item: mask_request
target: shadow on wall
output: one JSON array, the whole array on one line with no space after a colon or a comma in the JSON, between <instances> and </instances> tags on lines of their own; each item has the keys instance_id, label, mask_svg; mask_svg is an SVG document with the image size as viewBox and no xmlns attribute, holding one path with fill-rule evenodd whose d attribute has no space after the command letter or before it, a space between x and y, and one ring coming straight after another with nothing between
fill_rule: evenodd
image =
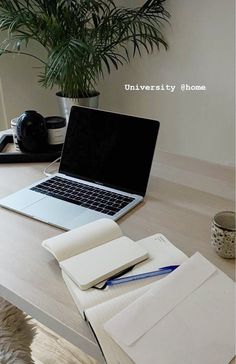
<instances>
[{"instance_id":1,"label":"shadow on wall","mask_svg":"<svg viewBox=\"0 0 236 364\"><path fill-rule=\"evenodd\" d=\"M1 77L0 79L0 131L6 129L8 126L6 113L4 100L2 86Z\"/></svg>"},{"instance_id":2,"label":"shadow on wall","mask_svg":"<svg viewBox=\"0 0 236 364\"><path fill-rule=\"evenodd\" d=\"M26 110L32 109L36 110L45 116L58 115L58 106L56 101L55 92L52 90L47 90L41 87L38 83L37 73L35 68L39 68L41 64L35 60L29 57L21 55L2 55L0 59L0 116L4 121L4 126L1 120L0 122L0 128L6 127L6 124L10 125L10 120L19 115ZM37 53L41 53L41 50L37 48L35 44L32 44L28 49L29 52L32 47L34 53L37 49Z\"/></svg>"}]
</instances>

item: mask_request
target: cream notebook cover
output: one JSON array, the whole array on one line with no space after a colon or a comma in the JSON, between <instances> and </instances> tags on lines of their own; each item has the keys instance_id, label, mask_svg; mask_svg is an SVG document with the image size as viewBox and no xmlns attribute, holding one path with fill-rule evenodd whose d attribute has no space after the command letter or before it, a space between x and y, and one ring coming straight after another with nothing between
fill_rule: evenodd
<instances>
[{"instance_id":1,"label":"cream notebook cover","mask_svg":"<svg viewBox=\"0 0 236 364\"><path fill-rule=\"evenodd\" d=\"M76 283L81 290L86 290L116 274L148 258L148 252L143 248L127 237L122 237L109 242L75 256L60 262L60 266L65 273Z\"/></svg>"}]
</instances>

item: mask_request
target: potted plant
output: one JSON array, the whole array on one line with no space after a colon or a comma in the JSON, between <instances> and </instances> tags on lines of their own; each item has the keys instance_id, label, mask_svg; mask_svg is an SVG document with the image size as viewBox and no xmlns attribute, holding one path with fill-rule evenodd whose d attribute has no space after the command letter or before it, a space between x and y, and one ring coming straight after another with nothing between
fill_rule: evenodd
<instances>
[{"instance_id":1,"label":"potted plant","mask_svg":"<svg viewBox=\"0 0 236 364\"><path fill-rule=\"evenodd\" d=\"M130 60L130 56L141 55L142 51L149 53L155 49L159 49L161 44L167 50L167 43L163 35L163 24L169 19L169 14L163 7L164 0L146 0L141 7L131 8L118 6L111 0L0 0L0 31L7 31L5 39L0 45L0 55L16 53L36 58L42 65L39 76L39 81L45 88L51 88L56 85L59 90L57 94L63 102L68 98L70 103L84 100L88 105L97 106L99 92L96 88L99 77L104 75L105 69L110 74L111 66L117 68ZM46 58L42 59L34 54L28 53L26 48L30 41L37 41L46 51Z\"/></svg>"}]
</instances>

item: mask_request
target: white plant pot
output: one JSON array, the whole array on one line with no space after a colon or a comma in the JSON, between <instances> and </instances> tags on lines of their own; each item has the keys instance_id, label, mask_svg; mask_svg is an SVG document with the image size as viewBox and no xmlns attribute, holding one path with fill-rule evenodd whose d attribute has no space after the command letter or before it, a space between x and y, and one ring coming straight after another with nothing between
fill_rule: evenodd
<instances>
[{"instance_id":1,"label":"white plant pot","mask_svg":"<svg viewBox=\"0 0 236 364\"><path fill-rule=\"evenodd\" d=\"M64 97L62 96L61 92L57 92L56 94L58 99L59 111L61 116L65 117L67 122L68 122L70 113L70 110L72 106L84 106L94 108L98 108L99 100L99 93L98 91L96 95L90 97L76 98L76 99Z\"/></svg>"}]
</instances>

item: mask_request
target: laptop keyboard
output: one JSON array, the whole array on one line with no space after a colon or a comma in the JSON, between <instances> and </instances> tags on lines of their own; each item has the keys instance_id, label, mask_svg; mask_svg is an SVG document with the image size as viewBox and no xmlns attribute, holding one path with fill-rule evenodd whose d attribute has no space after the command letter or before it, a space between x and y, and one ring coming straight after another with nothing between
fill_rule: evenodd
<instances>
[{"instance_id":1,"label":"laptop keyboard","mask_svg":"<svg viewBox=\"0 0 236 364\"><path fill-rule=\"evenodd\" d=\"M135 199L133 198L119 194L114 192L108 191L95 187L56 176L31 188L31 190L72 203L78 205L82 206L86 208L104 213L112 216L122 209Z\"/></svg>"}]
</instances>

